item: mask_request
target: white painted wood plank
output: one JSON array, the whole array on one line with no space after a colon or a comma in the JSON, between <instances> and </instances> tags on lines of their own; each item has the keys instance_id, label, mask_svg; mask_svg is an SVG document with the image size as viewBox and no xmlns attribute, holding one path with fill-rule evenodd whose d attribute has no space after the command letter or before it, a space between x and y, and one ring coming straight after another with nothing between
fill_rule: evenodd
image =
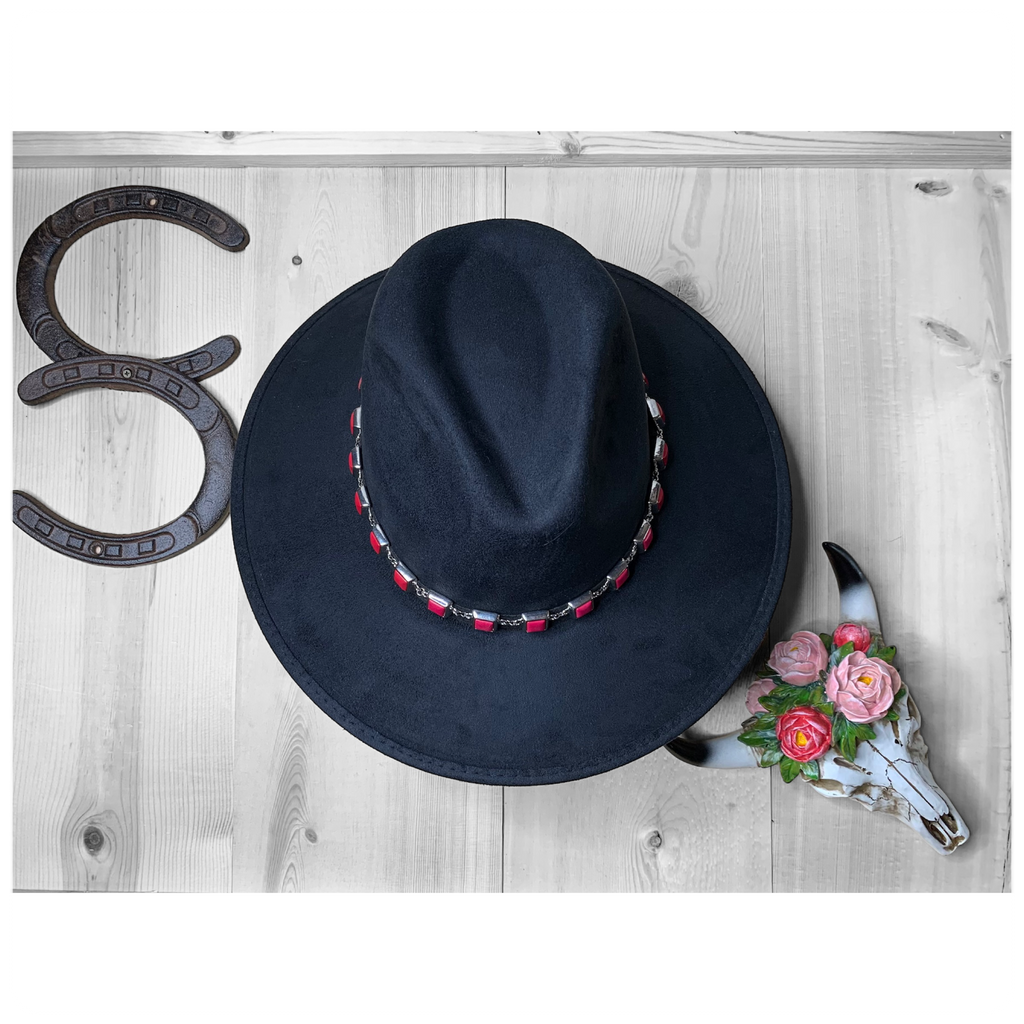
<instances>
[{"instance_id":1,"label":"white painted wood plank","mask_svg":"<svg viewBox=\"0 0 1024 1024\"><path fill-rule=\"evenodd\" d=\"M1010 167L1010 132L617 132L569 131L471 132L374 132L370 133L209 131L205 132L18 132L14 134L15 167L142 165L259 166L460 165L528 165L573 164L709 166L912 166L930 165Z\"/></svg>"},{"instance_id":2,"label":"white painted wood plank","mask_svg":"<svg viewBox=\"0 0 1024 1024\"><path fill-rule=\"evenodd\" d=\"M768 890L771 884L769 781L766 774L714 772L684 765L663 750L627 766L594 778L563 785L505 789L505 889L512 891L657 891ZM596 255L636 271L685 298L729 338L759 378L764 374L759 172L747 170L583 169L507 170L507 215L544 222L573 236ZM708 733L729 730L744 716L745 679L699 725Z\"/></svg>"},{"instance_id":3,"label":"white painted wood plank","mask_svg":"<svg viewBox=\"0 0 1024 1024\"><path fill-rule=\"evenodd\" d=\"M226 890L230 885L232 739L237 587L229 531L224 529L181 557L153 566L119 569L83 565L41 547L12 525L14 569L14 885L31 889ZM164 404L142 395L93 390L33 408L14 402L14 483L72 518L107 530L136 529L172 520L194 497L202 476L202 451L191 427ZM59 305L73 328L102 349L160 357L187 350L224 332L241 332L238 312L245 261L176 226L132 221L103 227L73 246L56 280ZM238 212L244 171L144 171L115 170L15 172L15 261L28 234L49 214L83 193L117 183L143 180L197 193L227 210ZM46 362L15 314L13 357L15 381ZM243 403L238 371L230 368L209 384L237 417Z\"/></svg>"},{"instance_id":4,"label":"white painted wood plank","mask_svg":"<svg viewBox=\"0 0 1024 1024\"><path fill-rule=\"evenodd\" d=\"M838 613L838 598L819 542L833 539L855 555L875 585L887 640L899 646L897 664L920 707L935 777L968 822L973 838L950 858L939 858L910 831L843 801L823 802L809 787L773 780L774 882L776 890L905 891L998 891L1004 885L1009 829L1009 494L1007 414L1009 395L1009 175L1001 171L764 171L765 310L768 395L781 420L795 477L795 539L785 591L773 625L773 640L797 628L831 629Z\"/></svg>"},{"instance_id":5,"label":"white painted wood plank","mask_svg":"<svg viewBox=\"0 0 1024 1024\"><path fill-rule=\"evenodd\" d=\"M500 887L501 790L436 779L378 755L322 716L283 672L256 627L240 587L226 527L194 551L153 568L119 571L77 565L16 534L16 582L21 601L16 622L16 886L20 888L219 889L495 889ZM237 420L264 367L295 326L348 284L391 263L413 240L447 223L502 214L503 170L426 171L376 169L350 172L167 171L21 172L19 243L46 214L86 191L122 180L145 180L201 195L236 215L254 238L244 254L228 254L176 226L126 222L96 231L71 250L58 279L58 298L73 329L113 350L165 355L227 331L242 341L240 360L208 383ZM192 497L201 475L201 455L188 424L141 396L99 392L62 400L47 408L17 410L16 482L75 518L121 530L169 518ZM18 377L44 359L18 323ZM101 829L105 843L94 856L83 840L89 827Z\"/></svg>"},{"instance_id":6,"label":"white painted wood plank","mask_svg":"<svg viewBox=\"0 0 1024 1024\"><path fill-rule=\"evenodd\" d=\"M700 773L659 752L609 775L564 786L510 791L504 864L508 889L756 889L818 889L998 889L1004 885L1008 834L1008 175L998 172L765 171L763 207L750 214L752 184L741 171L509 170L509 214L551 222L593 249L682 293L731 338L766 385L790 449L798 511L792 565L773 632L833 624L837 603L819 541L837 539L860 559L876 583L885 623L922 711L936 776L973 828L970 844L942 859L890 821L774 782L775 850L770 864L769 773ZM500 884L501 791L434 779L379 756L324 719L287 678L251 620L224 529L193 552L160 566L122 572L77 565L15 533L15 887L36 889L217 889L236 888L493 889ZM202 195L240 217L255 237L246 254L228 254L176 226L129 223L104 228L74 248L61 273L57 295L73 328L110 349L162 356L228 331L242 339L242 359L208 384L237 418L271 355L306 315L348 284L392 261L414 239L443 223L501 214L500 171L109 171L15 172L15 254L37 221L72 197L121 180L150 181ZM115 530L168 519L193 496L202 469L198 446L185 422L143 396L93 392L32 410L15 402L15 482L68 514ZM44 360L15 318L15 381ZM738 690L707 717L708 732L732 727L743 714ZM760 235L751 234L758 213L763 217L766 361L762 359ZM700 208L705 228L695 241L678 226ZM90 825L105 837L96 856L82 842Z\"/></svg>"},{"instance_id":7,"label":"white painted wood plank","mask_svg":"<svg viewBox=\"0 0 1024 1024\"><path fill-rule=\"evenodd\" d=\"M239 588L238 683L236 718L234 888L238 890L376 891L497 890L501 884L502 789L468 784L426 774L375 752L332 722L292 682L267 645ZM248 173L247 225L253 238L246 301L252 312L245 361L240 360L250 394L273 356L297 326L333 296L364 277L390 265L412 243L429 232L454 223L503 215L503 169L440 169L374 168L354 170L253 170Z\"/></svg>"}]
</instances>

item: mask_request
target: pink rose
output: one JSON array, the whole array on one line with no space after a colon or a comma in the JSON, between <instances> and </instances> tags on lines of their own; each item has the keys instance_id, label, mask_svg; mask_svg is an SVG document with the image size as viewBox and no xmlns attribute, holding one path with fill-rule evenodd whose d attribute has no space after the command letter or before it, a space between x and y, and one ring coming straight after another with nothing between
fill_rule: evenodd
<instances>
[{"instance_id":1,"label":"pink rose","mask_svg":"<svg viewBox=\"0 0 1024 1024\"><path fill-rule=\"evenodd\" d=\"M822 642L817 634L807 631L797 631L790 639L776 644L768 661L769 667L776 671L785 682L794 685L806 685L817 680L821 671L827 666L828 655Z\"/></svg>"},{"instance_id":2,"label":"pink rose","mask_svg":"<svg viewBox=\"0 0 1024 1024\"><path fill-rule=\"evenodd\" d=\"M767 710L759 703L759 698L776 688L775 680L762 678L754 681L748 689L746 700L746 705L747 709L752 716Z\"/></svg>"},{"instance_id":3,"label":"pink rose","mask_svg":"<svg viewBox=\"0 0 1024 1024\"><path fill-rule=\"evenodd\" d=\"M837 647L842 647L845 643L853 641L855 651L866 652L871 645L871 634L865 627L852 623L844 623L837 627L833 635L833 641Z\"/></svg>"},{"instance_id":4,"label":"pink rose","mask_svg":"<svg viewBox=\"0 0 1024 1024\"><path fill-rule=\"evenodd\" d=\"M854 651L829 672L825 687L826 697L851 721L861 723L874 722L884 717L902 684L899 674L895 668L879 658L868 658L862 651Z\"/></svg>"},{"instance_id":5,"label":"pink rose","mask_svg":"<svg viewBox=\"0 0 1024 1024\"><path fill-rule=\"evenodd\" d=\"M828 751L831 745L831 721L828 717L812 708L800 707L781 716L776 722L776 734L779 738L782 751L788 757L799 762L807 762L818 758Z\"/></svg>"}]
</instances>

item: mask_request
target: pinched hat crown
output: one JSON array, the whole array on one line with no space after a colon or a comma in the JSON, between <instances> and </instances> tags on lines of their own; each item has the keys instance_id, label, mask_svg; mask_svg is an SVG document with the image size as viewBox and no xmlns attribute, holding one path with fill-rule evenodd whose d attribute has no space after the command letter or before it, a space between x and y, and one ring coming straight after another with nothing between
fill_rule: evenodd
<instances>
[{"instance_id":1,"label":"pinched hat crown","mask_svg":"<svg viewBox=\"0 0 1024 1024\"><path fill-rule=\"evenodd\" d=\"M564 234L533 222L497 220L438 231L413 246L392 266L379 287L366 330L360 416L362 469L375 514L402 560L417 577L464 606L489 609L550 608L571 600L605 575L623 555L645 513L651 484L651 432L639 359L627 311L615 283L600 262Z\"/></svg>"}]
</instances>

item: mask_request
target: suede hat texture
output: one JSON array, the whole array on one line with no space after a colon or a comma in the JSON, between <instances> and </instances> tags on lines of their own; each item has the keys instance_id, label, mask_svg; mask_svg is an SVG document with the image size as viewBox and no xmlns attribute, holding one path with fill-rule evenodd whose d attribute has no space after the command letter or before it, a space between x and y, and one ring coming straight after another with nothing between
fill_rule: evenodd
<instances>
[{"instance_id":1,"label":"suede hat texture","mask_svg":"<svg viewBox=\"0 0 1024 1024\"><path fill-rule=\"evenodd\" d=\"M760 644L782 587L789 550L792 499L783 441L766 397L744 361L715 328L675 296L629 271L600 261L566 235L538 223L490 219L446 229L417 241L391 268L350 287L307 320L277 353L252 396L239 433L232 483L232 531L241 576L257 621L285 669L324 712L371 747L422 770L466 781L502 785L555 784L617 768L661 746L701 717L721 698ZM369 542L370 525L353 503L351 412L356 406L365 489L392 553L425 588L446 596L460 609L489 609L507 620L538 609L556 611L596 586L628 552L648 509L656 429L645 400L644 375L664 414L670 461L659 473L666 501L653 520L655 542L635 557L623 588L608 587L585 617L565 614L538 633L507 624L485 633L463 618L439 618L413 590L397 587L392 563Z\"/></svg>"}]
</instances>

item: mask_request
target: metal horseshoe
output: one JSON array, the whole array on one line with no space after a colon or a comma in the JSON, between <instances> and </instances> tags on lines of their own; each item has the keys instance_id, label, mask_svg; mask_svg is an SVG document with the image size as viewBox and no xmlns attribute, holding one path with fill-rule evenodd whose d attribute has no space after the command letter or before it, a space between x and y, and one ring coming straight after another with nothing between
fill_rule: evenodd
<instances>
[{"instance_id":1,"label":"metal horseshoe","mask_svg":"<svg viewBox=\"0 0 1024 1024\"><path fill-rule=\"evenodd\" d=\"M50 549L91 564L124 566L146 564L172 557L203 539L222 522L228 511L235 430L225 409L197 382L222 370L237 357L240 347L236 337L225 335L183 355L157 360L103 353L74 334L60 315L55 300L55 279L60 262L72 244L92 230L114 221L138 217L160 220L188 227L229 251L242 251L250 240L244 227L224 212L192 196L156 187L119 186L84 195L50 216L32 233L20 258L16 285L19 313L32 339L54 363L30 373L18 386L19 398L28 405L41 404L72 391L98 387L147 393L161 399L185 417L200 435L206 467L200 489L190 506L173 521L150 531L121 535L103 533L74 524L20 490L13 493L13 520L22 530Z\"/></svg>"}]
</instances>

